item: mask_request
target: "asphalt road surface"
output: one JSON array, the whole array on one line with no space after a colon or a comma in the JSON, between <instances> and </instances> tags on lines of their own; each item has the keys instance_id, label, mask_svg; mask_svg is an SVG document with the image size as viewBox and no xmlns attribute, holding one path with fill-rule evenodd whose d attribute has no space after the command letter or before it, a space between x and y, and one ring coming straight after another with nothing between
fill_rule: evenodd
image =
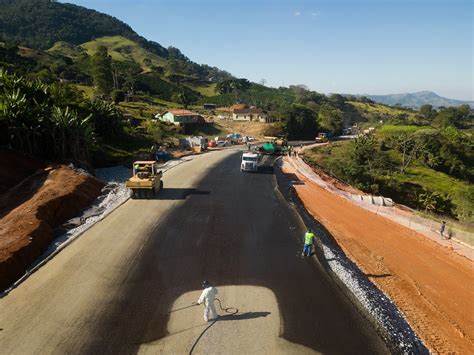
<instances>
[{"instance_id":1,"label":"asphalt road surface","mask_svg":"<svg viewBox=\"0 0 474 355\"><path fill-rule=\"evenodd\" d=\"M272 168L264 166L259 173L243 173L239 170L240 152L227 150L200 156L167 172L164 178L165 189L153 200L130 200L88 231L6 297L0 300L0 350L1 354L63 353L188 353L192 350L196 353L388 353L387 348L369 324L346 299L315 259L300 259L304 227L299 217L279 194ZM233 307L227 311L218 310L222 317L213 323L205 323L202 318L202 308L191 304L199 297L201 281L205 279L217 286L224 308Z\"/></svg>"}]
</instances>

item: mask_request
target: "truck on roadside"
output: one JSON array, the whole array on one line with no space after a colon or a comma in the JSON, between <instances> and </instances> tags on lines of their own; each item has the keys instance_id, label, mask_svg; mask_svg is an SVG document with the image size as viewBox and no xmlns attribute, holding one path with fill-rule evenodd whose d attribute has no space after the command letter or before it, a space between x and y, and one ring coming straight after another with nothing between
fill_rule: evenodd
<instances>
[{"instance_id":1,"label":"truck on roadside","mask_svg":"<svg viewBox=\"0 0 474 355\"><path fill-rule=\"evenodd\" d=\"M258 165L260 160L260 156L258 153L250 152L244 152L242 156L240 170L246 172L257 172L258 170Z\"/></svg>"}]
</instances>

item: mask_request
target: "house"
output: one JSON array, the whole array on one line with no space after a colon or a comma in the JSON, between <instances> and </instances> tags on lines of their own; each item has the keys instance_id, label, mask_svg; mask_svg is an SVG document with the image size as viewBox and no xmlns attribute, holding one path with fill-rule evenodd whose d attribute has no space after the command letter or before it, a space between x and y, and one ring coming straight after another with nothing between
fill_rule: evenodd
<instances>
[{"instance_id":1,"label":"house","mask_svg":"<svg viewBox=\"0 0 474 355\"><path fill-rule=\"evenodd\" d=\"M193 123L203 122L204 118L199 114L189 110L185 109L170 109L161 114L158 114L154 117L161 121L166 122L172 123L176 125L181 125Z\"/></svg>"},{"instance_id":2,"label":"house","mask_svg":"<svg viewBox=\"0 0 474 355\"><path fill-rule=\"evenodd\" d=\"M253 107L249 108L239 109L234 109L233 111L233 115L232 117L234 121L257 121L261 122L266 123L270 122L270 120L267 113L264 111L260 109Z\"/></svg>"}]
</instances>

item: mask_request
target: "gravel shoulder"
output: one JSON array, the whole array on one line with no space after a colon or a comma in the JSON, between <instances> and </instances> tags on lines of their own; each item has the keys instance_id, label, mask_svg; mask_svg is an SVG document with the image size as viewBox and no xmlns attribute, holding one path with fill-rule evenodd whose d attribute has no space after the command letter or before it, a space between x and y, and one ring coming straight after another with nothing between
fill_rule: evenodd
<instances>
[{"instance_id":1,"label":"gravel shoulder","mask_svg":"<svg viewBox=\"0 0 474 355\"><path fill-rule=\"evenodd\" d=\"M331 234L347 256L365 273L366 277L388 296L402 312L412 327L425 343L431 351L438 353L471 353L474 348L474 316L473 311L474 287L474 277L472 261L401 225L357 206L306 178L295 170L290 164L285 164L282 169L288 174L293 174L300 182L294 185L294 189L306 208Z\"/></svg>"}]
</instances>

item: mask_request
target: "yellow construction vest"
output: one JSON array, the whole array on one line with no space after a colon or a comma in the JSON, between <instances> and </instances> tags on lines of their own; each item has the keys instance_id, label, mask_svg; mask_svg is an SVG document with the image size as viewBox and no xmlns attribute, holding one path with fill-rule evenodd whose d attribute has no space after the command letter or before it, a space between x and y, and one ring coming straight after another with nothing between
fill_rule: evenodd
<instances>
[{"instance_id":1,"label":"yellow construction vest","mask_svg":"<svg viewBox=\"0 0 474 355\"><path fill-rule=\"evenodd\" d=\"M313 243L314 233L307 233L309 232L305 233L305 245L311 245Z\"/></svg>"}]
</instances>

